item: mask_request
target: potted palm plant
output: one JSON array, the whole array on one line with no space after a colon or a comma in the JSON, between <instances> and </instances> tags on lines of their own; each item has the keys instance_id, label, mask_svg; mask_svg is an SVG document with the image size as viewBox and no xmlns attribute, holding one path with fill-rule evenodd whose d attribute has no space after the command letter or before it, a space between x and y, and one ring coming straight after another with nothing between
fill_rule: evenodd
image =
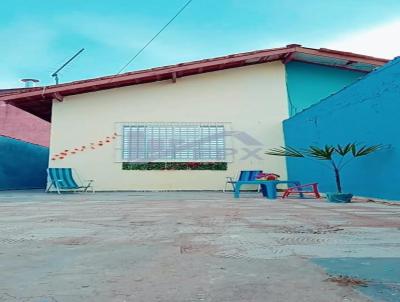
<instances>
[{"instance_id":1,"label":"potted palm plant","mask_svg":"<svg viewBox=\"0 0 400 302\"><path fill-rule=\"evenodd\" d=\"M351 193L343 193L340 173L343 168L354 159L371 154L372 153L381 149L383 145L359 146L353 142L346 145L336 145L338 146L327 145L321 148L316 146L310 146L306 149L297 149L287 146L288 147L273 148L264 153L269 155L302 158L308 158L325 161L328 161L334 173L337 190L337 192L331 193L327 193L327 199L331 202L350 202L353 196Z\"/></svg>"}]
</instances>

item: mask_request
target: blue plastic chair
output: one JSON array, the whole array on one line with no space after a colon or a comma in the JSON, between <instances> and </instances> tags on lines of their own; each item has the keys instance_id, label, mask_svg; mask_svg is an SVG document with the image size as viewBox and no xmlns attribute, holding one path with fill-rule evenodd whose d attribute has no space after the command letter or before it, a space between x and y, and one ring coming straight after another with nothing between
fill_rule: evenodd
<instances>
[{"instance_id":1,"label":"blue plastic chair","mask_svg":"<svg viewBox=\"0 0 400 302\"><path fill-rule=\"evenodd\" d=\"M80 191L87 192L90 187L94 194L93 180L87 180L84 185L80 180L79 182L80 184L77 183L73 177L71 168L47 168L50 183L46 191L47 193L54 186L58 194L61 194L61 191Z\"/></svg>"},{"instance_id":2,"label":"blue plastic chair","mask_svg":"<svg viewBox=\"0 0 400 302\"><path fill-rule=\"evenodd\" d=\"M226 181L225 186L223 192L225 192L228 185L229 184L231 184L233 188L234 192L235 190L235 184L239 181L247 181L256 180L257 175L263 172L261 171L263 170L243 170L242 172L241 170L238 177L237 180L235 180L231 177L226 177Z\"/></svg>"}]
</instances>

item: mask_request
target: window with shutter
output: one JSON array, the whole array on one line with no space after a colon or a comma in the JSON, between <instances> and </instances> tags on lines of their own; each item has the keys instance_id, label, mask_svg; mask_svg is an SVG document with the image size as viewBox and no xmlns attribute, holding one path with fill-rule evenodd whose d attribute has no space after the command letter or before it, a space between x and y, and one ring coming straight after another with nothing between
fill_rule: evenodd
<instances>
[{"instance_id":1,"label":"window with shutter","mask_svg":"<svg viewBox=\"0 0 400 302\"><path fill-rule=\"evenodd\" d=\"M225 129L223 124L197 124L193 123L187 124L174 123L162 124L150 124L126 124L122 126L122 161L127 162L149 162L153 161L160 162L217 162L226 160L225 147Z\"/></svg>"}]
</instances>

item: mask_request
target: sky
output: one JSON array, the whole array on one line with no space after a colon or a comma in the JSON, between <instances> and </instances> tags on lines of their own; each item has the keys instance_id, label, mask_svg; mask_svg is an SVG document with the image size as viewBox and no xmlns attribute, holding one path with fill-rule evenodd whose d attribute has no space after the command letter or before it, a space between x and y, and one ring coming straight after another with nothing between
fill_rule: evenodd
<instances>
[{"instance_id":1,"label":"sky","mask_svg":"<svg viewBox=\"0 0 400 302\"><path fill-rule=\"evenodd\" d=\"M400 0L203 0L194 0L184 11L125 71L130 71L242 52L282 46L293 43L316 48L323 47L365 54L390 59L400 54ZM38 78L41 85L55 84L51 74L79 49L85 48L84 52L60 73L60 83L114 74L118 72L147 41L185 4L187 0L35 0L0 0L0 88L22 87L21 78Z\"/></svg>"}]
</instances>

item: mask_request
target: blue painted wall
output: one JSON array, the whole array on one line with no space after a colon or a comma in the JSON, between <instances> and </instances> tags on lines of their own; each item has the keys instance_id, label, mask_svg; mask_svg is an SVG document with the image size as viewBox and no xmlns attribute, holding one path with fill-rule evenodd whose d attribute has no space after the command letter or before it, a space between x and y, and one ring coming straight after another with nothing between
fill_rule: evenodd
<instances>
[{"instance_id":1,"label":"blue painted wall","mask_svg":"<svg viewBox=\"0 0 400 302\"><path fill-rule=\"evenodd\" d=\"M318 65L299 62L294 62L286 64L286 79L289 102L289 112L290 116L300 112L324 98L338 91L348 85L354 82L359 78L365 76L365 73Z\"/></svg>"},{"instance_id":2,"label":"blue painted wall","mask_svg":"<svg viewBox=\"0 0 400 302\"><path fill-rule=\"evenodd\" d=\"M22 189L45 188L46 184L46 171L48 164L49 148L29 143L0 135L0 190L15 189Z\"/></svg>"},{"instance_id":3,"label":"blue painted wall","mask_svg":"<svg viewBox=\"0 0 400 302\"><path fill-rule=\"evenodd\" d=\"M285 141L286 145L298 147L305 147L309 145L340 144L351 142L356 142L368 144L384 144L388 147L377 153L355 160L344 169L342 174L343 190L362 196L400 200L400 57L366 76L360 80L298 114L284 122ZM298 179L304 182L319 182L322 192L335 191L335 184L333 173L319 162L304 159L288 158L287 162L289 179Z\"/></svg>"}]
</instances>

